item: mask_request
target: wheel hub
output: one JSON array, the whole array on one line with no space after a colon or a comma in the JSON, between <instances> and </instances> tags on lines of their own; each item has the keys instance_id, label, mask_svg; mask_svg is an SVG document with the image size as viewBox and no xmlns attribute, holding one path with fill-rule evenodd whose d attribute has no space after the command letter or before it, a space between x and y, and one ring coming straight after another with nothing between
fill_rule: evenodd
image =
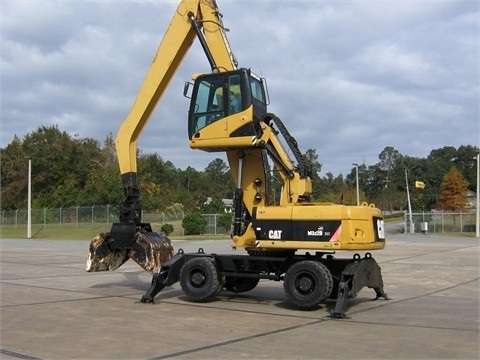
<instances>
[{"instance_id":1,"label":"wheel hub","mask_svg":"<svg viewBox=\"0 0 480 360\"><path fill-rule=\"evenodd\" d=\"M205 275L200 272L194 272L191 276L190 280L191 284L197 287L200 287L205 284L206 279Z\"/></svg>"},{"instance_id":2,"label":"wheel hub","mask_svg":"<svg viewBox=\"0 0 480 360\"><path fill-rule=\"evenodd\" d=\"M307 293L311 291L314 285L313 280L308 277L301 277L298 282L297 287L298 290L302 293Z\"/></svg>"}]
</instances>

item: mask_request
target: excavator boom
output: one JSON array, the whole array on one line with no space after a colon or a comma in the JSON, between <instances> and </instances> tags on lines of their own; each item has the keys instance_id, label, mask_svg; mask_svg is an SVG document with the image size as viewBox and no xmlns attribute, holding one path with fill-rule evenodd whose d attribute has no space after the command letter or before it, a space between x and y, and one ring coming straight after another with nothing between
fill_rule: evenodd
<instances>
[{"instance_id":1,"label":"excavator boom","mask_svg":"<svg viewBox=\"0 0 480 360\"><path fill-rule=\"evenodd\" d=\"M226 37L220 13L215 0L182 0L176 10L130 111L120 127L115 142L125 198L119 209L119 222L113 224L110 233L100 234L91 242L86 267L87 271L115 270L130 258L134 259L141 267L150 272L156 271L162 263L173 255L173 247L168 237L153 232L150 225L142 222L141 215L140 191L137 173L137 141L143 129L195 39L199 38L213 72L223 71L236 69L237 64Z\"/></svg>"}]
</instances>

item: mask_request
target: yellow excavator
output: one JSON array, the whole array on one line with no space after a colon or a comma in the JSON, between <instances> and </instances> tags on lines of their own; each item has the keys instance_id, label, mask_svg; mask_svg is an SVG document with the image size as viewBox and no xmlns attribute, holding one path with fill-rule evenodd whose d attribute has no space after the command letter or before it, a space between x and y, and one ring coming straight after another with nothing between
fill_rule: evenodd
<instances>
[{"instance_id":1,"label":"yellow excavator","mask_svg":"<svg viewBox=\"0 0 480 360\"><path fill-rule=\"evenodd\" d=\"M222 17L215 0L181 0L130 112L122 124L116 138L116 146L122 181L126 198L120 208L119 222L112 225L109 233L99 235L90 243L86 271L114 270L131 258L154 275L150 287L140 301L150 303L164 287L179 282L185 294L194 301L206 301L224 290L236 293L248 291L256 287L260 279L283 281L286 296L291 303L300 309L312 309L329 299L337 299L332 317L344 317L348 299L355 297L363 287L374 288L377 298L386 298L380 267L368 251L362 258L357 252L351 258L341 259L333 257L336 250L371 251L385 248L384 222L382 212L373 205L350 206L309 201L312 193L311 171L308 163L284 124L277 116L267 111L268 97L265 80L246 68L239 68L227 39ZM192 76L193 82L185 83L184 96L189 97L188 132L190 148L211 152L225 152L236 187L234 199L234 221L231 235L233 249L244 248L245 254L205 254L201 248L197 253L185 253L180 249L175 255L172 243L165 235L153 231L150 224L142 222L136 158L137 139L195 38L199 40L211 68L211 72ZM279 204L275 203L271 188L271 173L277 171L283 182Z\"/></svg>"}]
</instances>

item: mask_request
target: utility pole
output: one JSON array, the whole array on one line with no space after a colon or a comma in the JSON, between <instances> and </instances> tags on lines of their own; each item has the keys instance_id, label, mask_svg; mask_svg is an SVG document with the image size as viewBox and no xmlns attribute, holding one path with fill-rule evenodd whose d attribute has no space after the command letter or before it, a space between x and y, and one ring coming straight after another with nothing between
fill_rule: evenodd
<instances>
[{"instance_id":1,"label":"utility pole","mask_svg":"<svg viewBox=\"0 0 480 360\"><path fill-rule=\"evenodd\" d=\"M356 194L357 206L361 205L360 204L359 191L359 175L358 164L356 163L351 164L354 165L356 169Z\"/></svg>"},{"instance_id":2,"label":"utility pole","mask_svg":"<svg viewBox=\"0 0 480 360\"><path fill-rule=\"evenodd\" d=\"M479 222L480 216L480 198L479 194L480 190L480 153L475 157L477 161L477 172L476 201L476 237L480 239L480 220Z\"/></svg>"},{"instance_id":3,"label":"utility pole","mask_svg":"<svg viewBox=\"0 0 480 360\"><path fill-rule=\"evenodd\" d=\"M410 234L414 234L414 225L412 215L411 201L410 200L409 187L408 180L407 169L405 166L405 173L406 185L407 195L408 205L410 229Z\"/></svg>"},{"instance_id":4,"label":"utility pole","mask_svg":"<svg viewBox=\"0 0 480 360\"><path fill-rule=\"evenodd\" d=\"M27 239L31 238L31 188L31 160L29 157L28 162L28 189L27 210Z\"/></svg>"}]
</instances>

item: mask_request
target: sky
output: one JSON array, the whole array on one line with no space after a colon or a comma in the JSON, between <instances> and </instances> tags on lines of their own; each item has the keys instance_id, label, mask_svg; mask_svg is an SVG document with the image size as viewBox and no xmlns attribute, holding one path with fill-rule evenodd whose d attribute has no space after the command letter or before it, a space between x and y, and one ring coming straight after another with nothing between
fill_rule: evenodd
<instances>
[{"instance_id":1,"label":"sky","mask_svg":"<svg viewBox=\"0 0 480 360\"><path fill-rule=\"evenodd\" d=\"M445 0L381 1L217 0L231 47L241 67L251 68L258 74L267 78L270 101L269 111L281 118L303 152L315 148L322 169L320 174L350 174L354 163L372 165L379 162L378 156L385 147L392 146L403 155L426 158L432 150L447 146L480 145L480 1ZM102 146L108 135L115 136L121 123L127 115L179 1L150 1L2 0L1 5L1 81L0 148L6 147L16 135L19 139L43 126L55 126L75 137L97 139ZM202 171L215 158L227 159L222 153L206 153L188 148L187 113L189 100L183 97L183 85L194 73L209 72L209 64L197 41L191 49L139 139L138 146L142 153L156 153L182 170L190 166Z\"/></svg>"}]
</instances>

